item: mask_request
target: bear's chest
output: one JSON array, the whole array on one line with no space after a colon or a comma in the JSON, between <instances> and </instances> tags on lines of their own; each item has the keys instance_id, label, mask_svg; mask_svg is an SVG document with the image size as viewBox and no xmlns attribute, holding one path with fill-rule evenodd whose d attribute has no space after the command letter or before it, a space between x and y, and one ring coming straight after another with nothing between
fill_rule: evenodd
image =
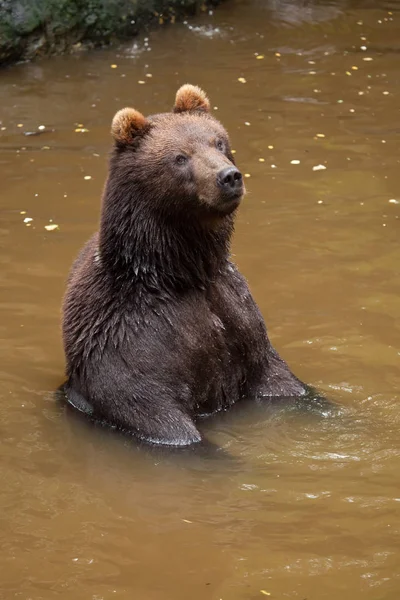
<instances>
[{"instance_id":1,"label":"bear's chest","mask_svg":"<svg viewBox=\"0 0 400 600\"><path fill-rule=\"evenodd\" d=\"M252 346L260 339L264 339L265 333L265 325L259 310L253 299L246 281L232 264L210 289L207 296L207 304L212 325L216 331L220 331L225 341L229 346L233 345L243 347Z\"/></svg>"},{"instance_id":2,"label":"bear's chest","mask_svg":"<svg viewBox=\"0 0 400 600\"><path fill-rule=\"evenodd\" d=\"M197 407L199 412L211 412L226 407L235 402L241 397L252 393L252 388L256 387L265 366L267 339L265 327L262 317L251 295L246 282L236 271L232 270L218 280L208 291L205 304L200 314L195 315L190 328L197 342L192 347L192 358L193 372L196 373ZM203 393L199 394L200 389Z\"/></svg>"}]
</instances>

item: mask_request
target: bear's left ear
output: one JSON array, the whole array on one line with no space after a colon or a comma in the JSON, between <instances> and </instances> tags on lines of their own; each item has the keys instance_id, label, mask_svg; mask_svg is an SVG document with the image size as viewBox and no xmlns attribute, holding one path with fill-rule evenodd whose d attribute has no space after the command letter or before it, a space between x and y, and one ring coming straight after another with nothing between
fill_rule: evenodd
<instances>
[{"instance_id":1,"label":"bear's left ear","mask_svg":"<svg viewBox=\"0 0 400 600\"><path fill-rule=\"evenodd\" d=\"M149 121L137 110L130 108L125 108L118 111L115 115L112 122L111 132L116 144L123 146L124 145L131 145L140 136L146 133L150 129L151 125Z\"/></svg>"},{"instance_id":2,"label":"bear's left ear","mask_svg":"<svg viewBox=\"0 0 400 600\"><path fill-rule=\"evenodd\" d=\"M178 113L190 111L210 112L210 102L205 92L198 87L188 84L184 84L177 92L173 112Z\"/></svg>"}]
</instances>

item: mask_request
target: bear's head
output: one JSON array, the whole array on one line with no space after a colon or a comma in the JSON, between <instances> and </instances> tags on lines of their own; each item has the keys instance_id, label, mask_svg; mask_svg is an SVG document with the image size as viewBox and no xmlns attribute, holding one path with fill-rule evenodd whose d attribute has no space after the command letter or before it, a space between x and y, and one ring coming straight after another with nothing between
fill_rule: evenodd
<instances>
[{"instance_id":1,"label":"bear's head","mask_svg":"<svg viewBox=\"0 0 400 600\"><path fill-rule=\"evenodd\" d=\"M227 131L210 113L210 104L206 95L200 88L190 85L184 85L178 90L172 112L153 115L146 117L135 109L125 108L116 113L112 123L112 133L115 145L110 165L110 179L132 196L133 201L144 203L147 208L170 217L179 217L217 220L231 214L238 206L245 190L241 173L235 166Z\"/></svg>"}]
</instances>

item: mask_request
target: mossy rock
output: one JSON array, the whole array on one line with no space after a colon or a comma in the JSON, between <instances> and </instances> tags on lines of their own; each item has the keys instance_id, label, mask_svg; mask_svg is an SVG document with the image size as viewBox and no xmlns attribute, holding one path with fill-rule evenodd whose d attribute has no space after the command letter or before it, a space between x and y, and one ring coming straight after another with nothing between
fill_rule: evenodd
<instances>
[{"instance_id":1,"label":"mossy rock","mask_svg":"<svg viewBox=\"0 0 400 600\"><path fill-rule=\"evenodd\" d=\"M152 22L166 21L195 13L205 2L201 0L0 0L0 65L9 62L32 58L36 56L64 52L80 41L93 45L105 45L116 39L124 39L134 36L142 28ZM207 4L217 4L219 0L207 0Z\"/></svg>"}]
</instances>

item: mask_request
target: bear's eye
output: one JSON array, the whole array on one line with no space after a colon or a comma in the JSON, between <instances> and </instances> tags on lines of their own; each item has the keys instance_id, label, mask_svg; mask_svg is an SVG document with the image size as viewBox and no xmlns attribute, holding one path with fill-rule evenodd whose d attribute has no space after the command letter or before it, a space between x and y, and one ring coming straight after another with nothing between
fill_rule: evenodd
<instances>
[{"instance_id":1,"label":"bear's eye","mask_svg":"<svg viewBox=\"0 0 400 600\"><path fill-rule=\"evenodd\" d=\"M223 152L225 148L224 142L221 140L217 140L216 144L216 148L220 151Z\"/></svg>"},{"instance_id":2,"label":"bear's eye","mask_svg":"<svg viewBox=\"0 0 400 600\"><path fill-rule=\"evenodd\" d=\"M185 164L188 160L188 157L184 155L180 154L178 155L177 155L175 159L177 164L181 165Z\"/></svg>"}]
</instances>

